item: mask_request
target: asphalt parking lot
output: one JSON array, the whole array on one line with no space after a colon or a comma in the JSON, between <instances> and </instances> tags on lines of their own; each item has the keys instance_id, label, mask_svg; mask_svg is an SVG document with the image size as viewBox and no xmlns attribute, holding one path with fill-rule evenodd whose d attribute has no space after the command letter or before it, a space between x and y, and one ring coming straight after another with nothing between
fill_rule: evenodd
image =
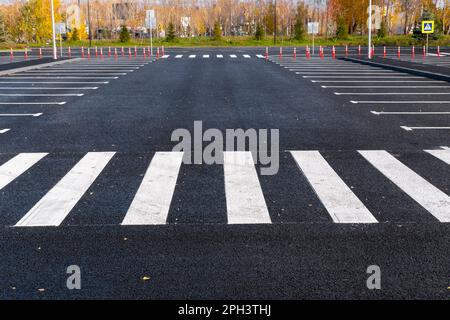
<instances>
[{"instance_id":1,"label":"asphalt parking lot","mask_svg":"<svg viewBox=\"0 0 450 320\"><path fill-rule=\"evenodd\" d=\"M450 150L450 88L449 82L339 59L298 56L286 53L280 58L274 49L266 61L264 50L256 48L169 48L156 59L139 54L84 58L0 76L0 194L1 254L0 297L5 298L84 298L199 299L424 298L449 299ZM183 163L185 153L174 151L173 131L185 128L194 135L199 120L204 130L212 128L224 133L227 129L277 129L280 135L275 159L279 170L273 175L261 175L263 163L251 163L252 153L239 150L226 150L221 164ZM82 290L66 289L67 266L76 264L83 270ZM382 289L370 290L366 285L368 266L377 265L382 269Z\"/></svg>"}]
</instances>

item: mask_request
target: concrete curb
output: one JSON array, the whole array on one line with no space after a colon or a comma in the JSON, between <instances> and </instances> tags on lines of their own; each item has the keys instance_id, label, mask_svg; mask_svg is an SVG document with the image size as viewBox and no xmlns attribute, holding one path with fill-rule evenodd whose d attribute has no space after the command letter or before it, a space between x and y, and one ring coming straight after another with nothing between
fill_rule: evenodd
<instances>
[{"instance_id":1,"label":"concrete curb","mask_svg":"<svg viewBox=\"0 0 450 320\"><path fill-rule=\"evenodd\" d=\"M40 68L45 67L62 64L64 63L76 61L83 59L81 58L74 58L70 59L67 59L53 62L45 63L34 65L23 67L15 68L13 69L0 71L0 76L12 74Z\"/></svg>"},{"instance_id":2,"label":"concrete curb","mask_svg":"<svg viewBox=\"0 0 450 320\"><path fill-rule=\"evenodd\" d=\"M426 71L405 67L387 64L371 61L361 59L345 57L347 58L341 58L341 59L362 64L376 66L395 71L399 71L409 73L414 75L421 76L437 80L447 81L450 82L450 76L443 74Z\"/></svg>"}]
</instances>

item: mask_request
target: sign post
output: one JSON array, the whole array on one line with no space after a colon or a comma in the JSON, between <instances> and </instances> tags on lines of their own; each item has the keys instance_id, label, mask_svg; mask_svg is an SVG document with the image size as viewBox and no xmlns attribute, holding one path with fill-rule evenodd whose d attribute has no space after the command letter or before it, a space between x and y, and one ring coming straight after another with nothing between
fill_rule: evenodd
<instances>
[{"instance_id":1,"label":"sign post","mask_svg":"<svg viewBox=\"0 0 450 320\"><path fill-rule=\"evenodd\" d=\"M435 28L434 21L432 20L425 20L421 22L422 27L421 30L422 34L426 34L426 56L428 56L429 40L429 35L430 33L434 33L434 26Z\"/></svg>"},{"instance_id":2,"label":"sign post","mask_svg":"<svg viewBox=\"0 0 450 320\"><path fill-rule=\"evenodd\" d=\"M312 34L312 55L314 55L315 51L315 34L319 33L318 32L319 27L319 23L317 22L308 22L308 34Z\"/></svg>"},{"instance_id":3,"label":"sign post","mask_svg":"<svg viewBox=\"0 0 450 320\"><path fill-rule=\"evenodd\" d=\"M65 23L56 23L55 25L55 29L56 29L59 36L60 44L60 54L61 58L63 56L62 45L62 34L66 34L66 27Z\"/></svg>"},{"instance_id":4,"label":"sign post","mask_svg":"<svg viewBox=\"0 0 450 320\"><path fill-rule=\"evenodd\" d=\"M157 26L156 25L155 11L152 9L150 10L146 10L146 17L145 19L146 25L149 29L150 35L150 55L152 58L153 54L153 39L152 32L153 26Z\"/></svg>"}]
</instances>

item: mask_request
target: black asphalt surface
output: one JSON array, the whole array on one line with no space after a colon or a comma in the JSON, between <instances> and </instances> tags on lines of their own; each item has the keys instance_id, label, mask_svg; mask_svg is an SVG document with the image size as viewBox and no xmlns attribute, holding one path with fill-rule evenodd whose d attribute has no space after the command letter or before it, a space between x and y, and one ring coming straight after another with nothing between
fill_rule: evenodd
<instances>
[{"instance_id":1,"label":"black asphalt surface","mask_svg":"<svg viewBox=\"0 0 450 320\"><path fill-rule=\"evenodd\" d=\"M4 299L74 299L78 298L179 299L448 299L450 292L450 224L440 221L377 170L359 154L357 150L385 150L446 194L450 194L450 166L424 151L450 147L450 130L406 130L402 127L449 127L449 115L375 115L369 111L450 111L450 96L432 94L450 91L446 82L408 74L336 59L278 57L273 51L268 61L256 57L265 50L256 48L166 48L167 59L154 60L132 58L79 60L56 66L0 77L0 93L14 93L18 96L0 96L0 114L43 113L35 117L0 117L0 129L11 129L0 135L0 165L20 153L45 152L50 154L0 191L0 253L0 297ZM280 129L280 171L274 176L258 175L272 224L228 225L223 165L181 165L166 225L146 226L120 226L155 151L172 151L171 133L178 128L192 129L196 120L203 121L203 129ZM88 151L113 151L117 153L59 227L13 227ZM317 150L380 223L371 224L335 224L290 154L289 150ZM66 267L75 264L82 269L82 290L67 290ZM381 269L381 290L368 290L366 268L377 264ZM64 78L64 74L77 71L87 76L83 68L105 72L90 79ZM80 93L84 96L19 96L27 93ZM115 66L129 70L113 79L104 70ZM408 85L404 80L422 88L356 88L360 86L391 86ZM36 104L6 104L19 102L66 102L60 105ZM304 68L322 63L331 73ZM340 73L333 66L345 69L364 68L329 78ZM328 88L334 85L347 85L347 88ZM364 100L375 100L371 103L351 103ZM376 72L394 73L379 76ZM367 96L360 93L383 93ZM55 86L69 88L55 90Z\"/></svg>"}]
</instances>

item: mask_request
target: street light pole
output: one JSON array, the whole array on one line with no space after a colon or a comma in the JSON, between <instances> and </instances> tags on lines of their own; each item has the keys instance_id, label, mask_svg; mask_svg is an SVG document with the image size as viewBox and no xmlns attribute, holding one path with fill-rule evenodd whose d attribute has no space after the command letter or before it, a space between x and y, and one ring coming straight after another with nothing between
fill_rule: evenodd
<instances>
[{"instance_id":1,"label":"street light pole","mask_svg":"<svg viewBox=\"0 0 450 320\"><path fill-rule=\"evenodd\" d=\"M87 6L88 22L88 33L89 43L89 47L93 46L92 45L91 27L90 10L90 2L91 1L87 0Z\"/></svg>"},{"instance_id":2,"label":"street light pole","mask_svg":"<svg viewBox=\"0 0 450 320\"><path fill-rule=\"evenodd\" d=\"M53 52L53 59L57 59L56 39L55 30L55 24L54 7L54 2L53 0L49 0L51 1L51 10L52 28L52 34Z\"/></svg>"},{"instance_id":3,"label":"street light pole","mask_svg":"<svg viewBox=\"0 0 450 320\"><path fill-rule=\"evenodd\" d=\"M372 38L371 40L372 34L372 0L369 0L369 9L368 34L368 58L371 59L371 48L372 48L371 44Z\"/></svg>"}]
</instances>

